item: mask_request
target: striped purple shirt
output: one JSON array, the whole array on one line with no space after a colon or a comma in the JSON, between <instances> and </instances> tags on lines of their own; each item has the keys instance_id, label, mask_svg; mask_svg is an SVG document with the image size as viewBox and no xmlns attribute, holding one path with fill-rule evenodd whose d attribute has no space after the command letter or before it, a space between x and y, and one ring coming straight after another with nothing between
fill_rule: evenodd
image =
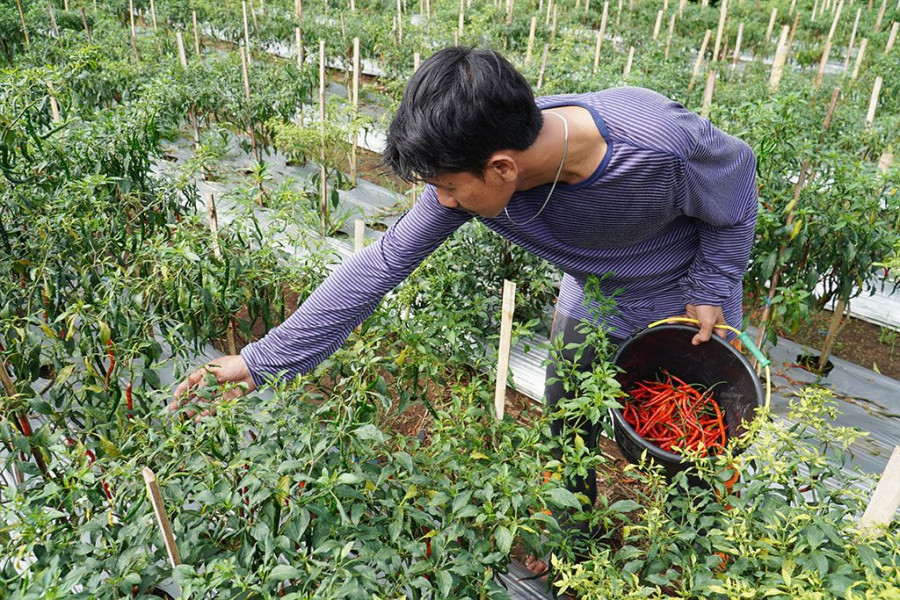
<instances>
[{"instance_id":1,"label":"striped purple shirt","mask_svg":"<svg viewBox=\"0 0 900 600\"><path fill-rule=\"evenodd\" d=\"M601 286L606 295L622 289L616 298L619 312L606 322L617 337L624 337L655 320L684 313L686 304L721 305L729 325L741 327L742 278L749 262L757 211L754 156L747 144L718 130L708 121L661 95L642 88L615 88L594 93L550 96L536 99L542 109L574 104L589 110L608 147L605 158L588 180L572 185L559 184L542 214L530 221L546 200L547 184L514 194L507 208L512 221L503 213L492 219L476 217L495 232L559 267L564 273L557 309L571 318L585 318L588 310L582 306L583 287L587 274L608 275ZM376 242L338 267L292 316L262 339L243 348L242 355L258 385L269 375L286 369L288 377L310 371L344 343L351 330L371 314L384 295L410 275L419 264L472 216L461 210L441 207L433 187L426 186L417 203Z\"/></svg>"}]
</instances>

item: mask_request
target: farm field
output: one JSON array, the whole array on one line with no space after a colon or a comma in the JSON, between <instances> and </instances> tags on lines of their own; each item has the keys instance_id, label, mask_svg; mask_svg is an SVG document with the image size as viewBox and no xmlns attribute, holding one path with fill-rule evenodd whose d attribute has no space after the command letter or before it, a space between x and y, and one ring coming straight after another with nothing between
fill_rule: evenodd
<instances>
[{"instance_id":1,"label":"farm field","mask_svg":"<svg viewBox=\"0 0 900 600\"><path fill-rule=\"evenodd\" d=\"M0 598L505 598L516 593L509 563L533 555L546 559L548 592L586 598L900 598L900 532L894 504L873 492L878 474L857 469L855 453L874 437L839 415L841 389L829 379L828 358L843 357L886 379L900 377L894 354L898 331L851 321L853 303L900 270L900 95L899 3L888 0L719 0L715 5L674 0L323 0L14 0L0 5L0 257ZM626 464L614 446L610 411L626 404L606 334L593 327L586 342L599 352L596 370L581 377L563 356L559 376L576 398L544 414L537 400L505 388L504 346L559 355L563 348L546 343L561 276L559 270L474 221L464 226L378 304L338 350L309 373L250 392L208 376L190 404L170 410L174 385L216 353L233 354L284 322L341 263L383 240L423 189L386 173L380 162L384 133L413 71L436 50L457 44L499 50L542 97L637 85L659 91L748 143L756 155L759 213L744 289L745 326L764 355L783 351L785 337L804 344L812 356L798 385L784 391L719 452L698 459L690 478ZM550 433L560 417L605 434L599 445ZM597 470L599 494L592 506L565 483ZM879 413L878 440L900 440L896 413ZM511 330L504 298L504 280L516 283ZM779 384L779 364L760 375Z\"/></svg>"}]
</instances>

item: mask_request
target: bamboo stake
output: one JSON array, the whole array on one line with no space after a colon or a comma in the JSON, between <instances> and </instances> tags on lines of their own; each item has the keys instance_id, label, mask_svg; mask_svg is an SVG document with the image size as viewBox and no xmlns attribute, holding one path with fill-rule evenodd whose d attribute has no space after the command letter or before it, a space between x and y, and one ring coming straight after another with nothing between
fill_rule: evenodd
<instances>
[{"instance_id":1,"label":"bamboo stake","mask_svg":"<svg viewBox=\"0 0 900 600\"><path fill-rule=\"evenodd\" d=\"M199 30L197 22L197 15L195 10L192 10L192 22L193 26L194 46L196 56L201 56L200 38L199 34Z\"/></svg>"},{"instance_id":2,"label":"bamboo stake","mask_svg":"<svg viewBox=\"0 0 900 600\"><path fill-rule=\"evenodd\" d=\"M596 74L599 67L600 53L605 32L608 21L608 16L609 2L604 0L600 29L597 34L593 67L593 73Z\"/></svg>"},{"instance_id":3,"label":"bamboo stake","mask_svg":"<svg viewBox=\"0 0 900 600\"><path fill-rule=\"evenodd\" d=\"M876 33L880 30L881 24L885 13L886 7L886 0L882 0L882 4L881 4L875 24L874 29Z\"/></svg>"},{"instance_id":4,"label":"bamboo stake","mask_svg":"<svg viewBox=\"0 0 900 600\"><path fill-rule=\"evenodd\" d=\"M652 39L655 41L657 40L660 32L663 15L663 10L659 10L657 14L656 20L654 26Z\"/></svg>"},{"instance_id":5,"label":"bamboo stake","mask_svg":"<svg viewBox=\"0 0 900 600\"><path fill-rule=\"evenodd\" d=\"M297 53L297 66L302 67L304 60L304 52L302 40L302 32L299 26L295 28L295 41Z\"/></svg>"},{"instance_id":6,"label":"bamboo stake","mask_svg":"<svg viewBox=\"0 0 900 600\"><path fill-rule=\"evenodd\" d=\"M531 21L525 61L525 65L529 65L531 61L532 57L533 49L535 38L537 18L536 16L532 16Z\"/></svg>"},{"instance_id":7,"label":"bamboo stake","mask_svg":"<svg viewBox=\"0 0 900 600\"><path fill-rule=\"evenodd\" d=\"M457 28L458 38L461 40L464 34L464 17L465 11L464 0L460 0L460 8L458 18L458 30Z\"/></svg>"},{"instance_id":8,"label":"bamboo stake","mask_svg":"<svg viewBox=\"0 0 900 600\"><path fill-rule=\"evenodd\" d=\"M851 75L851 80L855 80L858 76L861 65L864 59L865 54L868 42L868 38L862 38L859 49L857 54L855 63L853 71Z\"/></svg>"},{"instance_id":9,"label":"bamboo stake","mask_svg":"<svg viewBox=\"0 0 900 600\"><path fill-rule=\"evenodd\" d=\"M900 28L900 22L895 21L892 26L888 41L885 48L885 55L888 55L891 51L895 43L898 33L898 28Z\"/></svg>"},{"instance_id":10,"label":"bamboo stake","mask_svg":"<svg viewBox=\"0 0 900 600\"><path fill-rule=\"evenodd\" d=\"M223 256L219 240L219 230L217 216L217 210L213 194L206 194L205 202L209 228L211 236L211 245L214 257L220 261ZM230 318L227 326L226 335L226 341L229 354L234 355L238 354L235 331L236 332L234 320Z\"/></svg>"},{"instance_id":11,"label":"bamboo stake","mask_svg":"<svg viewBox=\"0 0 900 600\"><path fill-rule=\"evenodd\" d=\"M135 24L134 11L133 0L129 0L130 16L131 39L131 43L133 51L135 58L135 60L139 62L139 56L136 44L136 37Z\"/></svg>"},{"instance_id":12,"label":"bamboo stake","mask_svg":"<svg viewBox=\"0 0 900 600\"><path fill-rule=\"evenodd\" d=\"M86 14L84 9L82 6L81 11L82 21L88 44L92 44L92 33L86 18ZM134 49L135 56L137 57L137 51L134 38L132 38L132 45Z\"/></svg>"},{"instance_id":13,"label":"bamboo stake","mask_svg":"<svg viewBox=\"0 0 900 600\"><path fill-rule=\"evenodd\" d=\"M303 11L302 4L302 0L295 0L294 5L294 10L298 25L302 22Z\"/></svg>"},{"instance_id":14,"label":"bamboo stake","mask_svg":"<svg viewBox=\"0 0 900 600\"><path fill-rule=\"evenodd\" d=\"M249 53L245 47L241 46L240 50L241 54L241 62L245 96L246 101L249 103L251 99L249 76ZM250 128L251 143L255 158L258 162L261 159L255 133L255 125L251 119Z\"/></svg>"},{"instance_id":15,"label":"bamboo stake","mask_svg":"<svg viewBox=\"0 0 900 600\"><path fill-rule=\"evenodd\" d=\"M634 46L630 46L625 66L623 72L623 78L627 78L629 76L632 66L635 49Z\"/></svg>"},{"instance_id":16,"label":"bamboo stake","mask_svg":"<svg viewBox=\"0 0 900 600\"><path fill-rule=\"evenodd\" d=\"M551 40L555 39L557 30L558 10L558 5L554 4L552 21L551 30Z\"/></svg>"},{"instance_id":17,"label":"bamboo stake","mask_svg":"<svg viewBox=\"0 0 900 600\"><path fill-rule=\"evenodd\" d=\"M670 17L669 25L664 53L664 57L668 58L669 56L671 44L674 34L675 24L677 14L673 13Z\"/></svg>"},{"instance_id":18,"label":"bamboo stake","mask_svg":"<svg viewBox=\"0 0 900 600\"><path fill-rule=\"evenodd\" d=\"M787 51L789 51L793 44L793 42L798 25L801 14L798 12L795 16L794 22L791 28L790 33L787 44Z\"/></svg>"},{"instance_id":19,"label":"bamboo stake","mask_svg":"<svg viewBox=\"0 0 900 600\"><path fill-rule=\"evenodd\" d=\"M874 121L875 113L883 81L882 76L877 76L874 83L869 106L866 118L866 122L867 126L871 126Z\"/></svg>"},{"instance_id":20,"label":"bamboo stake","mask_svg":"<svg viewBox=\"0 0 900 600\"><path fill-rule=\"evenodd\" d=\"M155 4L154 0L150 0L150 6L152 22L153 27L155 31L158 30L157 20L155 8Z\"/></svg>"},{"instance_id":21,"label":"bamboo stake","mask_svg":"<svg viewBox=\"0 0 900 600\"><path fill-rule=\"evenodd\" d=\"M244 33L244 46L246 49L246 60L248 64L251 62L250 51L250 43L249 28L247 14L247 4L246 0L242 0L243 27Z\"/></svg>"},{"instance_id":22,"label":"bamboo stake","mask_svg":"<svg viewBox=\"0 0 900 600\"><path fill-rule=\"evenodd\" d=\"M700 72L705 54L712 34L711 30L707 29L695 62L688 88L688 94L691 91Z\"/></svg>"},{"instance_id":23,"label":"bamboo stake","mask_svg":"<svg viewBox=\"0 0 900 600\"><path fill-rule=\"evenodd\" d=\"M353 42L353 55L352 64L353 74L351 100L353 109L353 117L354 121L351 151L351 181L355 187L358 183L358 160L357 156L358 148L358 128L356 124L359 113L359 88L360 66L360 41L359 37L354 37Z\"/></svg>"},{"instance_id":24,"label":"bamboo stake","mask_svg":"<svg viewBox=\"0 0 900 600\"><path fill-rule=\"evenodd\" d=\"M30 47L30 42L29 33L20 0L16 0L16 2L24 34L25 45Z\"/></svg>"},{"instance_id":25,"label":"bamboo stake","mask_svg":"<svg viewBox=\"0 0 900 600\"><path fill-rule=\"evenodd\" d=\"M258 23L254 4L253 0L249 0L250 4L250 8L249 13L251 16L254 26L255 31L258 30Z\"/></svg>"},{"instance_id":26,"label":"bamboo stake","mask_svg":"<svg viewBox=\"0 0 900 600\"><path fill-rule=\"evenodd\" d=\"M397 0L396 4L397 12L398 34L398 41L402 46L403 40L403 19L402 4L402 0Z\"/></svg>"},{"instance_id":27,"label":"bamboo stake","mask_svg":"<svg viewBox=\"0 0 900 600\"><path fill-rule=\"evenodd\" d=\"M325 40L319 40L319 115L321 140L320 159L320 213L322 231L325 232L327 225L329 206L327 195L328 190L325 163L325 130L326 108L325 85Z\"/></svg>"},{"instance_id":28,"label":"bamboo stake","mask_svg":"<svg viewBox=\"0 0 900 600\"><path fill-rule=\"evenodd\" d=\"M743 33L744 23L740 22L739 24L735 46L731 68L733 72L736 68L740 55L740 51Z\"/></svg>"},{"instance_id":29,"label":"bamboo stake","mask_svg":"<svg viewBox=\"0 0 900 600\"><path fill-rule=\"evenodd\" d=\"M716 74L715 70L710 70L707 74L706 85L704 91L700 115L705 118L708 118L710 107L712 100L714 91Z\"/></svg>"},{"instance_id":30,"label":"bamboo stake","mask_svg":"<svg viewBox=\"0 0 900 600\"><path fill-rule=\"evenodd\" d=\"M788 52L788 46L787 39L789 31L789 27L785 25L782 30L775 56L773 62L769 82L769 87L771 92L775 92L779 85L782 75Z\"/></svg>"},{"instance_id":31,"label":"bamboo stake","mask_svg":"<svg viewBox=\"0 0 900 600\"><path fill-rule=\"evenodd\" d=\"M501 319L501 327L498 353L497 374L495 392L495 413L498 420L502 420L504 416L509 361L513 318L515 306L515 296L516 286L514 282L504 280Z\"/></svg>"},{"instance_id":32,"label":"bamboo stake","mask_svg":"<svg viewBox=\"0 0 900 600\"><path fill-rule=\"evenodd\" d=\"M716 63L719 58L719 52L721 48L721 44L723 37L728 8L728 0L721 0L720 14L714 46L714 50L711 62Z\"/></svg>"},{"instance_id":33,"label":"bamboo stake","mask_svg":"<svg viewBox=\"0 0 900 600\"><path fill-rule=\"evenodd\" d=\"M537 84L537 89L541 88L549 54L550 43L545 43L544 45L542 58L540 67L539 72Z\"/></svg>"},{"instance_id":34,"label":"bamboo stake","mask_svg":"<svg viewBox=\"0 0 900 600\"><path fill-rule=\"evenodd\" d=\"M144 467L142 472L149 498L155 514L158 525L161 531L166 549L173 568L181 564L181 560L169 520L167 516L159 486L154 472L148 467Z\"/></svg>"},{"instance_id":35,"label":"bamboo stake","mask_svg":"<svg viewBox=\"0 0 900 600\"><path fill-rule=\"evenodd\" d=\"M60 33L58 27L55 16L55 10L52 4L48 3L47 5L51 22L52 28L57 39L60 37Z\"/></svg>"},{"instance_id":36,"label":"bamboo stake","mask_svg":"<svg viewBox=\"0 0 900 600\"><path fill-rule=\"evenodd\" d=\"M773 7L770 18L764 39L766 43L769 43L774 29L774 25L776 20L778 11L777 7Z\"/></svg>"},{"instance_id":37,"label":"bamboo stake","mask_svg":"<svg viewBox=\"0 0 900 600\"><path fill-rule=\"evenodd\" d=\"M355 253L359 253L365 247L365 221L361 219L355 219L354 224L354 249Z\"/></svg>"},{"instance_id":38,"label":"bamboo stake","mask_svg":"<svg viewBox=\"0 0 900 600\"><path fill-rule=\"evenodd\" d=\"M881 535L886 527L893 521L900 504L900 446L895 446L891 456L874 490L869 503L859 523L860 529L865 534L873 537Z\"/></svg>"},{"instance_id":39,"label":"bamboo stake","mask_svg":"<svg viewBox=\"0 0 900 600\"><path fill-rule=\"evenodd\" d=\"M831 39L827 39L825 43L823 51L814 81L814 88L817 89L822 85L827 62L829 58L830 52L832 47L832 43Z\"/></svg>"},{"instance_id":40,"label":"bamboo stake","mask_svg":"<svg viewBox=\"0 0 900 600\"><path fill-rule=\"evenodd\" d=\"M856 37L859 22L861 15L862 10L860 7L857 11L852 30L848 47L846 54L844 65L845 72L848 69Z\"/></svg>"},{"instance_id":41,"label":"bamboo stake","mask_svg":"<svg viewBox=\"0 0 900 600\"><path fill-rule=\"evenodd\" d=\"M179 59L183 67L187 67L187 62L183 40L182 36L180 31L176 31L176 37L177 47L179 55Z\"/></svg>"}]
</instances>

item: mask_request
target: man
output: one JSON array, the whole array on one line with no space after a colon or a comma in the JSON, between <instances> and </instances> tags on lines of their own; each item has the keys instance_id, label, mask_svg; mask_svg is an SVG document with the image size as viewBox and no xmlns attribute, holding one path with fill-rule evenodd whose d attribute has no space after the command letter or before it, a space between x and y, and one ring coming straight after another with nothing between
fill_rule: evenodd
<instances>
[{"instance_id":1,"label":"man","mask_svg":"<svg viewBox=\"0 0 900 600\"><path fill-rule=\"evenodd\" d=\"M415 206L376 242L340 266L286 322L236 356L226 356L190 375L175 391L178 399L209 370L222 382L245 382L252 391L271 375L285 370L290 377L310 371L343 344L350 332L374 311L381 298L402 281L451 234L472 218L560 268L564 273L552 335L578 342L575 325L588 314L581 301L587 275L607 275L601 286L606 295L622 288L617 298L618 310L604 325L617 341L661 318L687 313L701 322L693 344L707 341L718 323L741 327L742 280L753 239L757 208L754 154L745 143L714 128L711 123L651 90L619 87L594 93L536 98L524 78L497 52L454 47L437 52L412 76L389 131L384 161L405 180L428 183ZM564 394L561 384L547 387L546 403L552 408Z\"/></svg>"}]
</instances>

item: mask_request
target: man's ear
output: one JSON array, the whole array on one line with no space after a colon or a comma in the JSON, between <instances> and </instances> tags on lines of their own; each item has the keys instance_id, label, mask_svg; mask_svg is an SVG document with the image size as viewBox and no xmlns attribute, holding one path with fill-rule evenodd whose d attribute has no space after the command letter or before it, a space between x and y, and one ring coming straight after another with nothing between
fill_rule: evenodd
<instances>
[{"instance_id":1,"label":"man's ear","mask_svg":"<svg viewBox=\"0 0 900 600\"><path fill-rule=\"evenodd\" d=\"M518 166L514 158L509 153L501 152L496 152L488 159L487 168L494 171L498 175L506 182L516 181L518 177Z\"/></svg>"}]
</instances>

